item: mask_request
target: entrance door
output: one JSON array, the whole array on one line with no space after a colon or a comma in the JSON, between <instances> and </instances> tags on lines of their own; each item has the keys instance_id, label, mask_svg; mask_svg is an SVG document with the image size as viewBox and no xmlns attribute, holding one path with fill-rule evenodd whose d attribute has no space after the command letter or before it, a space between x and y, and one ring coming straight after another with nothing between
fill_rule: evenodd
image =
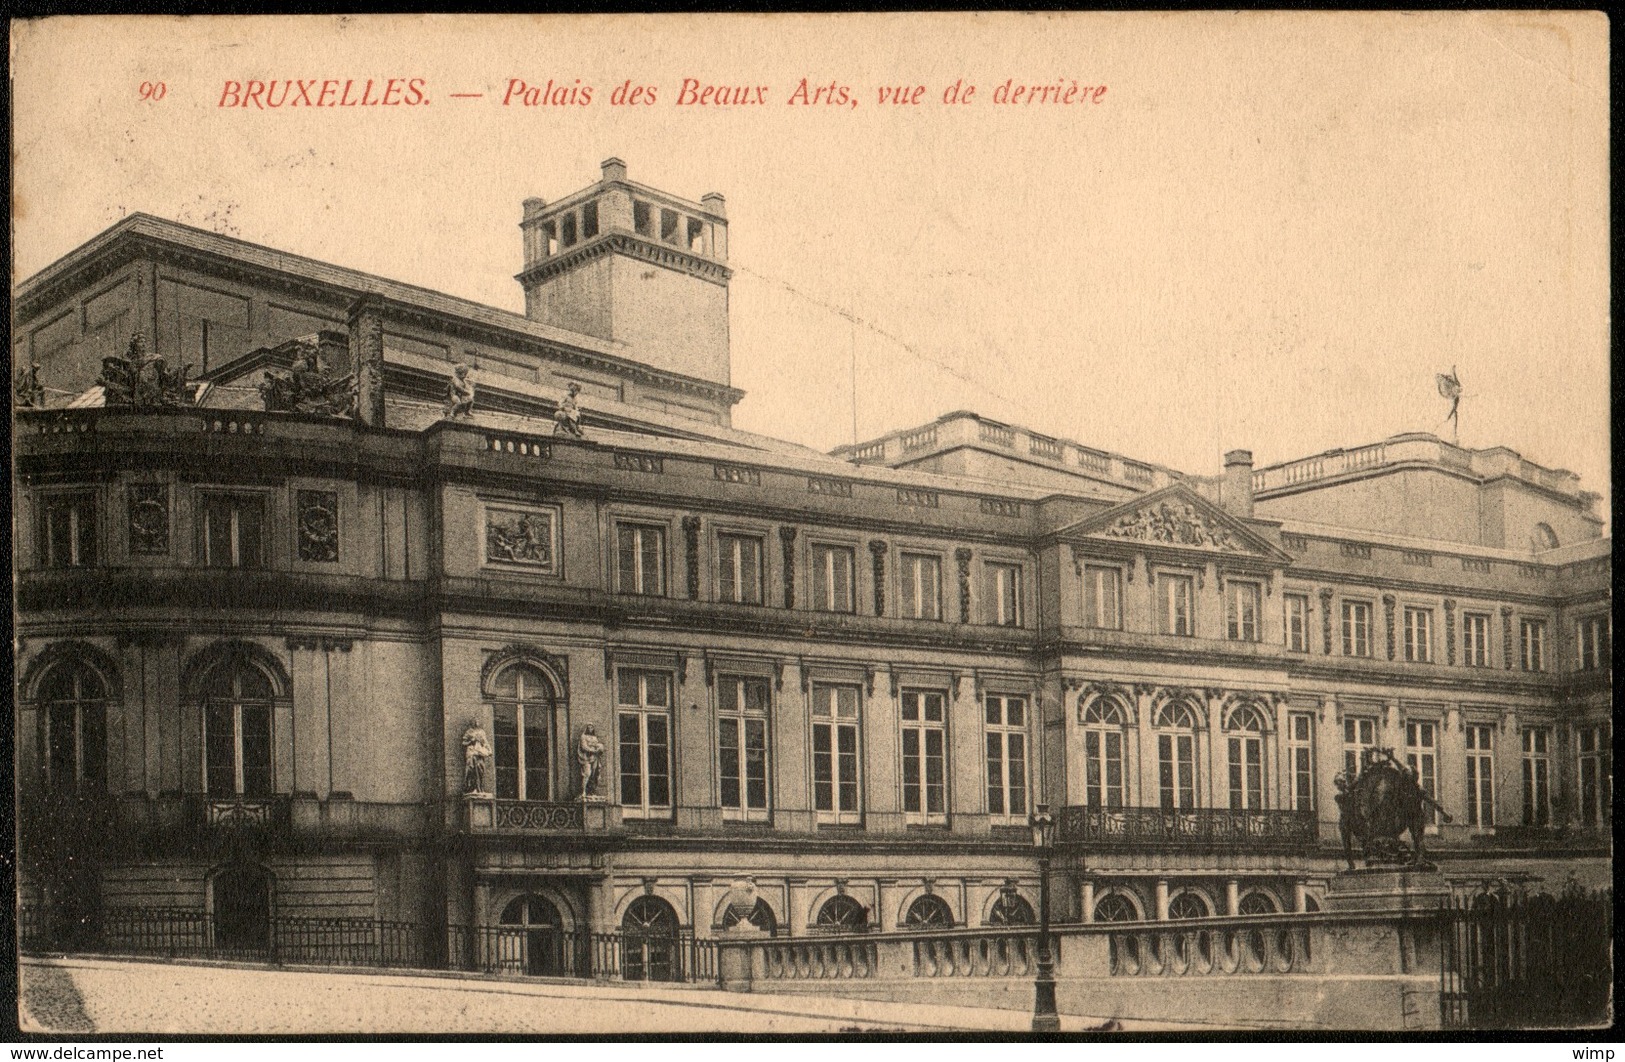
<instances>
[{"instance_id":1,"label":"entrance door","mask_svg":"<svg viewBox=\"0 0 1625 1062\"><path fill-rule=\"evenodd\" d=\"M628 980L670 981L679 979L680 971L677 952L679 927L676 913L666 901L654 896L645 896L637 899L629 906L622 922L623 952L623 977Z\"/></svg>"},{"instance_id":2,"label":"entrance door","mask_svg":"<svg viewBox=\"0 0 1625 1062\"><path fill-rule=\"evenodd\" d=\"M563 922L556 907L544 897L527 894L512 901L503 912L501 922L504 927L512 927L512 932L505 932L504 953L516 948L517 954L505 954L504 958L516 965L521 972L534 976L567 976L572 972L565 960Z\"/></svg>"},{"instance_id":3,"label":"entrance door","mask_svg":"<svg viewBox=\"0 0 1625 1062\"><path fill-rule=\"evenodd\" d=\"M267 951L270 945L271 876L263 867L247 863L228 866L215 875L212 886L214 942L216 950L257 953Z\"/></svg>"}]
</instances>

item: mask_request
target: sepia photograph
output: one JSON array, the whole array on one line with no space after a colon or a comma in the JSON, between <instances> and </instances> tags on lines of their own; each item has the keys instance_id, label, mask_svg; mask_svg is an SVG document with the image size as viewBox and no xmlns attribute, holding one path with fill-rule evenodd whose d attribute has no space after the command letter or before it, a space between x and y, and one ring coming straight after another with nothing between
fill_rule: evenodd
<instances>
[{"instance_id":1,"label":"sepia photograph","mask_svg":"<svg viewBox=\"0 0 1625 1062\"><path fill-rule=\"evenodd\" d=\"M689 15L65 16L11 21L15 911L18 1039L939 1037L1466 1037L1489 1030L1605 1031L1613 1021L1609 24L1602 12Z\"/></svg>"}]
</instances>

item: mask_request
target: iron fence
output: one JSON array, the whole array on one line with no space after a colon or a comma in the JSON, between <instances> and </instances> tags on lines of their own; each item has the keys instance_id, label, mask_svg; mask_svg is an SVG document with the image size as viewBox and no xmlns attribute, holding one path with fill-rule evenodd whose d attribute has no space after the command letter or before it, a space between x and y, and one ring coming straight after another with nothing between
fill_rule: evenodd
<instances>
[{"instance_id":1,"label":"iron fence","mask_svg":"<svg viewBox=\"0 0 1625 1062\"><path fill-rule=\"evenodd\" d=\"M1588 893L1576 888L1559 895L1488 891L1451 901L1441 909L1441 1026L1448 1029L1576 1028L1609 1022L1612 984L1612 889Z\"/></svg>"},{"instance_id":2,"label":"iron fence","mask_svg":"<svg viewBox=\"0 0 1625 1062\"><path fill-rule=\"evenodd\" d=\"M1058 842L1114 846L1166 848L1184 846L1222 848L1300 848L1314 845L1318 836L1314 813L1292 810L1236 810L1217 808L1170 810L1152 807L1107 808L1086 806L1071 806L1060 809Z\"/></svg>"},{"instance_id":3,"label":"iron fence","mask_svg":"<svg viewBox=\"0 0 1625 1062\"><path fill-rule=\"evenodd\" d=\"M71 925L54 924L32 907L18 910L19 947L24 951L58 951L174 958L224 959L281 964L456 970L492 974L705 983L717 980L717 943L684 929L668 934L568 930L549 926L446 926L353 917L274 916L247 927L238 923L228 930L202 911L158 908L113 908Z\"/></svg>"}]
</instances>

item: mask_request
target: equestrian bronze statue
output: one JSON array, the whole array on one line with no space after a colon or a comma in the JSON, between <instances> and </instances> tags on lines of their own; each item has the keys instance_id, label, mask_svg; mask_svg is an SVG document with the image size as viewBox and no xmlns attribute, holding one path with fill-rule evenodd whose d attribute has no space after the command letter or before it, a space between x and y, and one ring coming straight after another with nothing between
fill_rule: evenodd
<instances>
[{"instance_id":1,"label":"equestrian bronze statue","mask_svg":"<svg viewBox=\"0 0 1625 1062\"><path fill-rule=\"evenodd\" d=\"M1431 808L1447 823L1452 817L1420 786L1416 773L1396 759L1390 749L1364 749L1357 775L1351 780L1340 774L1335 780L1344 853L1350 871L1354 870L1354 842L1358 840L1368 866L1383 864L1428 867L1423 839ZM1407 855L1399 837L1409 831L1412 847Z\"/></svg>"}]
</instances>

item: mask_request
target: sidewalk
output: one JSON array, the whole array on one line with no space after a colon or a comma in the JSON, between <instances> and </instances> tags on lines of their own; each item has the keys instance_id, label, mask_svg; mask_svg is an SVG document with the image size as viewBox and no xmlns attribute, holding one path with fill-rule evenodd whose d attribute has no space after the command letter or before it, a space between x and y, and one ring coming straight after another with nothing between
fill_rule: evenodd
<instances>
[{"instance_id":1,"label":"sidewalk","mask_svg":"<svg viewBox=\"0 0 1625 1062\"><path fill-rule=\"evenodd\" d=\"M24 957L21 961L20 1021L25 1032L231 1035L381 1033L473 1035L488 1034L588 1035L742 1033L774 1035L866 1032L947 1033L962 1031L1021 1033L1030 1029L1030 1013L1007 1010L886 1003L821 996L728 993L712 988L625 983L541 982L386 973L285 970L206 964L141 962L112 959ZM1063 1032L1096 1029L1108 1019L1068 1016L1062 1019ZM1172 1030L1191 1026L1135 1023L1124 1031Z\"/></svg>"}]
</instances>

